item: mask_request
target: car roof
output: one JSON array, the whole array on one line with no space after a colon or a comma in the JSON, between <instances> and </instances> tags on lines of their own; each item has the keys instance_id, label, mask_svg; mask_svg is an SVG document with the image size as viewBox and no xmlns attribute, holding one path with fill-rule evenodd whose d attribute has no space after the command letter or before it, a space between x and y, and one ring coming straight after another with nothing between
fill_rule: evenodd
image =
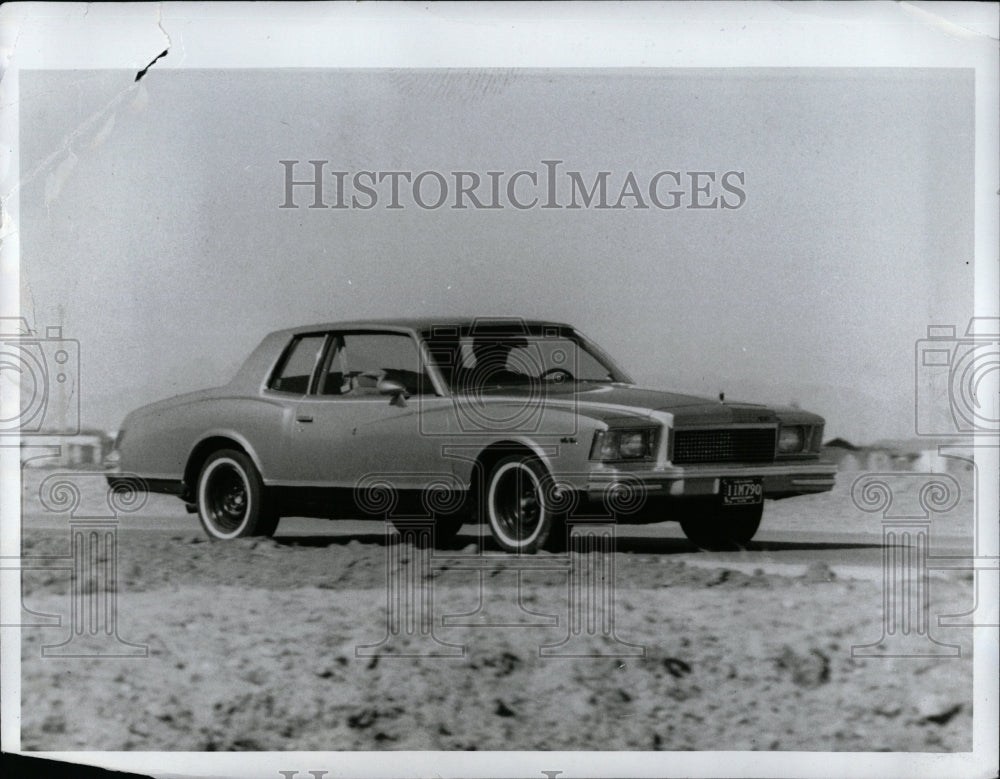
<instances>
[{"instance_id":1,"label":"car roof","mask_svg":"<svg viewBox=\"0 0 1000 779\"><path fill-rule=\"evenodd\" d=\"M337 330L379 329L402 330L424 333L431 330L456 328L459 332L478 331L508 331L516 333L531 332L547 327L563 329L572 329L570 325L556 321L527 319L519 317L487 316L463 317L452 316L438 317L429 316L421 317L351 320L311 324L275 331L270 335L283 334L291 335L312 332Z\"/></svg>"}]
</instances>

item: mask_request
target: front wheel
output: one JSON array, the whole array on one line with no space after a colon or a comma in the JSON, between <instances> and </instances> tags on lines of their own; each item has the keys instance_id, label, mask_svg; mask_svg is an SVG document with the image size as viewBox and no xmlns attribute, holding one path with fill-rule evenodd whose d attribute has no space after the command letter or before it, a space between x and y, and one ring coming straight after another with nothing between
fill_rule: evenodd
<instances>
[{"instance_id":1,"label":"front wheel","mask_svg":"<svg viewBox=\"0 0 1000 779\"><path fill-rule=\"evenodd\" d=\"M234 450L220 450L209 456L202 467L197 483L197 504L199 519L209 537L218 541L249 536L270 536L274 534L280 517L269 504L261 477L253 463L245 453Z\"/></svg>"},{"instance_id":2,"label":"front wheel","mask_svg":"<svg viewBox=\"0 0 1000 779\"><path fill-rule=\"evenodd\" d=\"M726 551L746 548L758 530L763 515L763 504L744 506L722 506L716 502L709 505L693 509L680 521L681 527L688 539L701 549L716 551Z\"/></svg>"},{"instance_id":3,"label":"front wheel","mask_svg":"<svg viewBox=\"0 0 1000 779\"><path fill-rule=\"evenodd\" d=\"M487 480L485 492L485 514L494 539L504 551L518 553L533 553L542 548L557 522L545 496L545 486L549 475L544 466L535 458L529 455L510 455L497 462L491 471Z\"/></svg>"}]
</instances>

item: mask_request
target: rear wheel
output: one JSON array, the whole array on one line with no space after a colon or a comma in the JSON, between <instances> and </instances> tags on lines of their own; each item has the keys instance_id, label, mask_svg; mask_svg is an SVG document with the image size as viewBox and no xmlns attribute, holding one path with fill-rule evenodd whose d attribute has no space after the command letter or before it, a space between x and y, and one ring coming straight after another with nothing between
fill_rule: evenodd
<instances>
[{"instance_id":1,"label":"rear wheel","mask_svg":"<svg viewBox=\"0 0 1000 779\"><path fill-rule=\"evenodd\" d=\"M742 549L746 548L759 528L763 512L763 504L744 506L723 506L714 501L709 504L688 509L686 516L680 520L681 527L687 538L700 548L707 550L722 551Z\"/></svg>"},{"instance_id":2,"label":"rear wheel","mask_svg":"<svg viewBox=\"0 0 1000 779\"><path fill-rule=\"evenodd\" d=\"M279 517L268 500L262 480L254 464L245 453L235 450L221 450L210 455L203 465L199 475L197 487L197 505L200 522L211 539L224 540L249 536L272 536L277 528Z\"/></svg>"},{"instance_id":3,"label":"rear wheel","mask_svg":"<svg viewBox=\"0 0 1000 779\"><path fill-rule=\"evenodd\" d=\"M493 536L499 546L507 552L533 553L543 546L557 523L546 498L544 486L549 476L545 468L533 455L517 454L504 457L494 465L486 482L485 497L485 514Z\"/></svg>"}]
</instances>

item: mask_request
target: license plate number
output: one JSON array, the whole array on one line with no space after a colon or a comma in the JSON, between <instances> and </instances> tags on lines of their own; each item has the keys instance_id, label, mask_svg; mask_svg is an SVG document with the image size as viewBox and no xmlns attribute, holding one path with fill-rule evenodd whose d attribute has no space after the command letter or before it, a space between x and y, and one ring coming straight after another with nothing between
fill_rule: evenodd
<instances>
[{"instance_id":1,"label":"license plate number","mask_svg":"<svg viewBox=\"0 0 1000 779\"><path fill-rule=\"evenodd\" d=\"M760 479L745 478L735 478L731 479L723 479L721 483L722 505L749 505L758 504L763 501L763 490Z\"/></svg>"}]
</instances>

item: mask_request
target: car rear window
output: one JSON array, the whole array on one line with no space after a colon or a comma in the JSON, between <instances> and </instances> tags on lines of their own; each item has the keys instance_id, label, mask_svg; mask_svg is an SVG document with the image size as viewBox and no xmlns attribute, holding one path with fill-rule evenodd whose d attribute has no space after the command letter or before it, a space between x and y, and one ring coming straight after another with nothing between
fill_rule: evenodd
<instances>
[{"instance_id":1,"label":"car rear window","mask_svg":"<svg viewBox=\"0 0 1000 779\"><path fill-rule=\"evenodd\" d=\"M282 363L275 372L269 385L270 389L278 391L299 394L308 394L310 380L315 370L325 338L323 334L298 336L287 349Z\"/></svg>"}]
</instances>

